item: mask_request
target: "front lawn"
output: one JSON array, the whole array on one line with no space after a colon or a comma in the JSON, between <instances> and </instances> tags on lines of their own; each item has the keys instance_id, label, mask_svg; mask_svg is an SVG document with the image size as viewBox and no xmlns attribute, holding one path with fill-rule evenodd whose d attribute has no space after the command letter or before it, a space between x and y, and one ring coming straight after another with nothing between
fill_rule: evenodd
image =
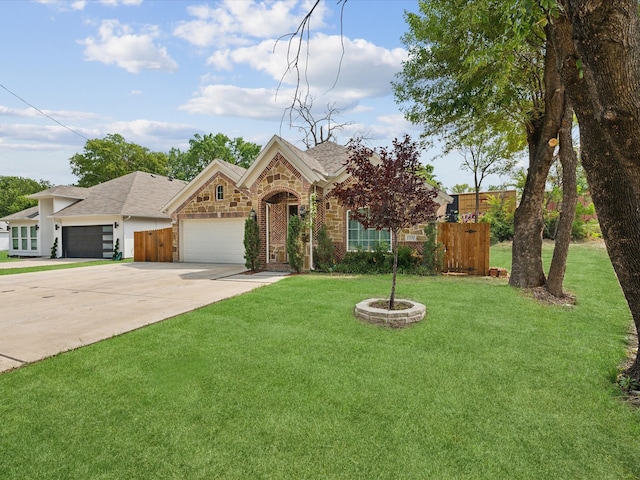
<instances>
[{"instance_id":1,"label":"front lawn","mask_svg":"<svg viewBox=\"0 0 640 480\"><path fill-rule=\"evenodd\" d=\"M497 279L450 277L398 277L398 295L427 304L427 319L402 331L361 324L351 314L355 303L364 298L389 295L390 277L301 275L128 334L79 349L0 376L0 469L3 479L173 478L177 479L320 478L367 479L522 478L632 479L640 473L640 411L623 402L614 384L617 367L623 359L630 315L604 250L590 245L573 245L566 285L578 297L575 307L543 306ZM506 246L492 248L492 266L508 266L510 252Z\"/></svg>"}]
</instances>

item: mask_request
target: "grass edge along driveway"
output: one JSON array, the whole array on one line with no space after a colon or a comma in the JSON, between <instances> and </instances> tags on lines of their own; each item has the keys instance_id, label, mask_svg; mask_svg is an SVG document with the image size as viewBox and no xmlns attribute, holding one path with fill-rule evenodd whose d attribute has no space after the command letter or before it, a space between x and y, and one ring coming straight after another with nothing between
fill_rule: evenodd
<instances>
[{"instance_id":1,"label":"grass edge along driveway","mask_svg":"<svg viewBox=\"0 0 640 480\"><path fill-rule=\"evenodd\" d=\"M604 250L578 244L571 248L566 284L579 298L575 308L542 306L498 279L442 277L399 277L398 294L427 304L427 320L402 331L360 324L352 316L353 305L365 297L389 294L390 277L295 276L274 284L108 341L67 353L0 376L0 467L3 479L16 478L499 478L636 478L640 468L640 413L621 401L612 382L624 353L630 316ZM492 248L492 265L508 266L508 247Z\"/></svg>"}]
</instances>

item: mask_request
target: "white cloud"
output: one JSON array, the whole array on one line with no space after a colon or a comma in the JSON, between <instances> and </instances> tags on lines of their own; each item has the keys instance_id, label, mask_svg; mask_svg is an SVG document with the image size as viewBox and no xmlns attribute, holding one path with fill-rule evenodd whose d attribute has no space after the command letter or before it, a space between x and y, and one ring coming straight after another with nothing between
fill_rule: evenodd
<instances>
[{"instance_id":1,"label":"white cloud","mask_svg":"<svg viewBox=\"0 0 640 480\"><path fill-rule=\"evenodd\" d=\"M230 70L233 64L245 64L258 71L266 73L275 81L283 79L286 84L295 85L300 74L302 84L308 81L313 90L326 92L332 89L332 94L352 100L370 97L390 95L391 89L390 83L401 68L402 61L406 59L407 52L402 48L388 49L361 39L352 40L336 35L317 34L310 41L308 47L305 42L300 57L298 70L288 68L293 60L286 41L279 42L274 52L274 40L267 40L251 47L242 47L232 50L217 51L208 59L208 63L220 69Z\"/></svg>"},{"instance_id":2,"label":"white cloud","mask_svg":"<svg viewBox=\"0 0 640 480\"><path fill-rule=\"evenodd\" d=\"M70 144L84 143L85 140L62 126L56 125L11 124L0 124L0 136L15 141L27 141L31 143L50 142L61 144ZM73 128L73 130L89 138L90 130L81 128Z\"/></svg>"},{"instance_id":3,"label":"white cloud","mask_svg":"<svg viewBox=\"0 0 640 480\"><path fill-rule=\"evenodd\" d=\"M221 48L228 46L249 45L249 38L259 39L270 38L277 38L286 33L295 31L304 16L308 12L315 2L311 0L305 0L301 2L297 0L259 1L252 0L248 1L226 0L213 7L206 5L189 6L186 11L195 19L179 22L173 34L199 47L215 46ZM318 28L324 26L324 18L327 14L328 10L322 1L316 7L313 17L313 27Z\"/></svg>"},{"instance_id":4,"label":"white cloud","mask_svg":"<svg viewBox=\"0 0 640 480\"><path fill-rule=\"evenodd\" d=\"M178 108L193 114L202 114L270 120L278 120L282 117L284 110L291 101L292 91L285 92L281 91L276 100L276 93L274 89L256 88L243 88L231 85L209 85L201 88L197 94L185 104Z\"/></svg>"},{"instance_id":5,"label":"white cloud","mask_svg":"<svg viewBox=\"0 0 640 480\"><path fill-rule=\"evenodd\" d=\"M134 6L138 6L142 4L144 0L99 0L100 2L101 3L105 5L114 7L120 5Z\"/></svg>"},{"instance_id":6,"label":"white cloud","mask_svg":"<svg viewBox=\"0 0 640 480\"><path fill-rule=\"evenodd\" d=\"M98 118L97 114L89 112L74 111L66 110L41 110L42 112L59 121L79 121ZM0 116L19 118L46 118L34 108L16 109L0 105Z\"/></svg>"},{"instance_id":7,"label":"white cloud","mask_svg":"<svg viewBox=\"0 0 640 480\"><path fill-rule=\"evenodd\" d=\"M87 0L72 0L71 2L68 0L36 0L37 3L54 6L60 11L66 11L69 7L73 10L80 11L84 10L87 4ZM111 7L116 7L120 5L131 6L138 6L142 4L144 0L99 0L98 3Z\"/></svg>"},{"instance_id":8,"label":"white cloud","mask_svg":"<svg viewBox=\"0 0 640 480\"><path fill-rule=\"evenodd\" d=\"M118 121L110 123L101 127L102 131L101 137L109 133L116 132L120 134L129 142L136 143L152 150L158 150L163 151L185 142L201 129L192 125L183 123L173 123L156 121L144 119L137 119L132 121Z\"/></svg>"},{"instance_id":9,"label":"white cloud","mask_svg":"<svg viewBox=\"0 0 640 480\"><path fill-rule=\"evenodd\" d=\"M98 39L91 37L79 42L85 46L84 54L87 61L98 61L110 65L114 64L132 73L137 73L143 70L158 70L170 72L177 70L178 65L168 54L166 48L162 47L155 43L160 34L157 26L145 26L140 33L134 33L130 26L121 24L118 20L104 20L99 28Z\"/></svg>"}]
</instances>

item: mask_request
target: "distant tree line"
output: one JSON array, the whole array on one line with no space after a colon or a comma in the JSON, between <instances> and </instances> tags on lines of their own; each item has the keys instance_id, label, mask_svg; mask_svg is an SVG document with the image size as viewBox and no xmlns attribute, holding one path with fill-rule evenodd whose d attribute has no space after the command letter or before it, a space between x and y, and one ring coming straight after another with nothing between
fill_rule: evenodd
<instances>
[{"instance_id":1,"label":"distant tree line","mask_svg":"<svg viewBox=\"0 0 640 480\"><path fill-rule=\"evenodd\" d=\"M185 151L173 147L169 152L154 152L145 147L126 141L121 134L109 134L101 139L92 139L87 141L82 153L77 153L70 158L71 172L78 177L77 186L89 187L135 171L142 171L176 178L187 181L193 180L213 159L220 159L246 168L251 165L261 150L261 145L245 141L241 136L232 139L222 133L201 135L196 133L189 143L189 148Z\"/></svg>"},{"instance_id":2,"label":"distant tree line","mask_svg":"<svg viewBox=\"0 0 640 480\"><path fill-rule=\"evenodd\" d=\"M90 187L136 171L142 171L189 181L193 179L214 159L220 159L245 168L249 167L257 157L261 149L260 145L245 141L242 137L232 138L218 132L218 134L196 134L189 142L189 148L185 151L173 147L169 152L155 152L145 147L129 142L120 134L109 134L101 139L91 139L86 142L83 152L74 154L70 159L71 172L79 178L76 185L82 187ZM53 186L52 182L15 176L0 176L0 218L4 217L36 205L37 201L28 198L28 196Z\"/></svg>"}]
</instances>

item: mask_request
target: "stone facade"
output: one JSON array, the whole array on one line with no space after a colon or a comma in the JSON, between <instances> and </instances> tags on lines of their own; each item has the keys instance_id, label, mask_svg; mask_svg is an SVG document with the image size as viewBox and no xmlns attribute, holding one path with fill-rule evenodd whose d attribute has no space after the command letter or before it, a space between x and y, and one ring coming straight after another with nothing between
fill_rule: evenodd
<instances>
[{"instance_id":1,"label":"stone facade","mask_svg":"<svg viewBox=\"0 0 640 480\"><path fill-rule=\"evenodd\" d=\"M333 178L326 174L316 174L321 167L314 165L311 171L308 163L308 154L301 151L276 136L263 151L249 171L212 162L210 179L200 183L185 195L172 209L174 261L180 261L179 229L181 220L190 219L247 218L252 210L256 212L261 240L260 261L262 265L281 264L287 262L286 247L287 227L289 215L304 212L314 212L313 235L305 245L305 269L310 268L311 248L317 244L317 234L322 225L326 225L338 259L342 258L346 251L347 232L346 227L346 211L331 194L326 178ZM399 241L421 252L425 237L422 225L402 230ZM343 164L333 163L333 168L340 169ZM220 187L222 191L222 199L217 198ZM316 178L325 175L323 180L313 179L315 174ZM274 148L279 143L284 148Z\"/></svg>"},{"instance_id":2,"label":"stone facade","mask_svg":"<svg viewBox=\"0 0 640 480\"><path fill-rule=\"evenodd\" d=\"M224 218L247 217L253 206L250 192L244 192L239 190L235 185L234 181L222 173L217 173L211 180L198 190L199 191L180 207L176 215L176 219L211 218ZM222 187L222 200L217 200L218 187Z\"/></svg>"}]
</instances>

